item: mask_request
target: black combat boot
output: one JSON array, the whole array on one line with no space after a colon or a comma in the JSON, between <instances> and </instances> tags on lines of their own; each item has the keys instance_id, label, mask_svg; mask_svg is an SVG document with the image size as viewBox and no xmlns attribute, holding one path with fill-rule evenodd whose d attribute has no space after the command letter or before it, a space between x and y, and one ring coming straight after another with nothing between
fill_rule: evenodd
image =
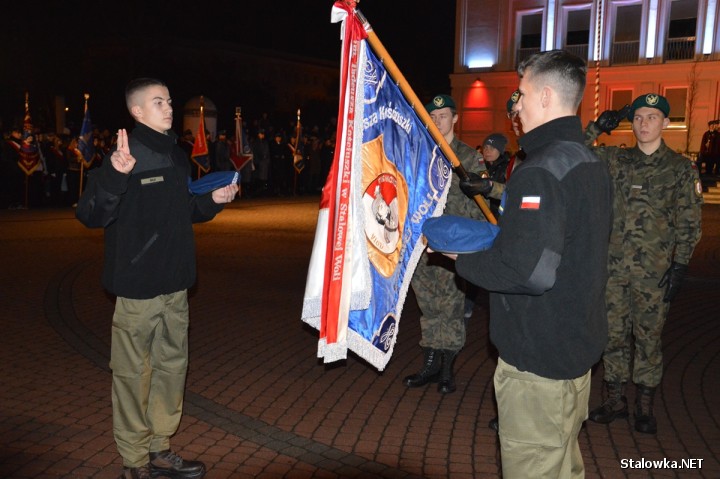
<instances>
[{"instance_id":1,"label":"black combat boot","mask_svg":"<svg viewBox=\"0 0 720 479\"><path fill-rule=\"evenodd\" d=\"M420 387L432 382L437 382L439 378L442 361L442 354L440 350L429 348L423 348L424 352L424 366L418 373L405 377L403 381L407 387Z\"/></svg>"},{"instance_id":2,"label":"black combat boot","mask_svg":"<svg viewBox=\"0 0 720 479\"><path fill-rule=\"evenodd\" d=\"M494 416L490 421L489 420L488 427L496 432L496 433L499 432L499 421L498 416Z\"/></svg>"},{"instance_id":3,"label":"black combat boot","mask_svg":"<svg viewBox=\"0 0 720 479\"><path fill-rule=\"evenodd\" d=\"M590 412L588 417L591 421L603 424L609 423L617 419L629 417L627 399L625 395L625 382L604 382L606 392L604 401L601 405Z\"/></svg>"},{"instance_id":4,"label":"black combat boot","mask_svg":"<svg viewBox=\"0 0 720 479\"><path fill-rule=\"evenodd\" d=\"M657 434L657 424L656 419L653 414L654 395L655 395L656 388L642 385L637 385L637 387L635 421L635 430L640 433L653 434Z\"/></svg>"},{"instance_id":5,"label":"black combat boot","mask_svg":"<svg viewBox=\"0 0 720 479\"><path fill-rule=\"evenodd\" d=\"M152 477L148 465L135 468L130 468L124 467L122 475L117 479L152 479Z\"/></svg>"},{"instance_id":6,"label":"black combat boot","mask_svg":"<svg viewBox=\"0 0 720 479\"><path fill-rule=\"evenodd\" d=\"M151 476L155 478L160 476L167 477L174 479L200 479L205 475L206 469L204 463L197 461L193 461L185 460L175 453L169 450L158 452L150 452L149 456L150 458L149 468Z\"/></svg>"},{"instance_id":7,"label":"black combat boot","mask_svg":"<svg viewBox=\"0 0 720 479\"><path fill-rule=\"evenodd\" d=\"M453 369L454 361L459 351L446 350L442 350L442 367L438 387L438 391L442 394L446 394L454 392L456 388Z\"/></svg>"}]
</instances>

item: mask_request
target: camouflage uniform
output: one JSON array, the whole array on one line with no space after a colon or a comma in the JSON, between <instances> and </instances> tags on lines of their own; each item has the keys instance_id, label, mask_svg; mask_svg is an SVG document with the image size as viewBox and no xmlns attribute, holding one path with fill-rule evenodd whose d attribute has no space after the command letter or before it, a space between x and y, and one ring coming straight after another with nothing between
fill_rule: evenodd
<instances>
[{"instance_id":1,"label":"camouflage uniform","mask_svg":"<svg viewBox=\"0 0 720 479\"><path fill-rule=\"evenodd\" d=\"M661 335L670 304L663 301L664 288L658 287L658 282L673 261L687 265L701 234L701 216L702 194L696 164L670 149L663 140L658 150L647 156L637 147L626 149L611 147L594 148L595 153L608 164L614 187L614 211L613 228L610 240L608 266L609 277L606 290L606 300L609 328L609 340L603 356L604 378L608 383L621 383L630 380L630 364L633 364L632 382L653 388L661 382L663 366L661 344ZM585 137L589 144L600 132L592 122ZM635 353L631 358L633 336Z\"/></svg>"},{"instance_id":2,"label":"camouflage uniform","mask_svg":"<svg viewBox=\"0 0 720 479\"><path fill-rule=\"evenodd\" d=\"M429 254L425 252L419 261L411 283L422 315L420 319L422 337L419 345L425 348L459 351L465 345L465 327L463 315L465 294L463 280L456 275L453 261L440 254ZM484 215L476 203L464 195L460 189L458 176L453 174L444 214L484 219ZM455 137L449 145L467 171L479 173L486 170L478 152Z\"/></svg>"}]
</instances>

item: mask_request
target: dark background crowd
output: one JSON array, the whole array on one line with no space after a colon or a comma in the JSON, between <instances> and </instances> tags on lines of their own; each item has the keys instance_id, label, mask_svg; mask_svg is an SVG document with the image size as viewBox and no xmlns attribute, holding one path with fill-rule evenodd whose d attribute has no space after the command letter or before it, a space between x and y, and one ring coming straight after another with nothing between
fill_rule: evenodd
<instances>
[{"instance_id":1,"label":"dark background crowd","mask_svg":"<svg viewBox=\"0 0 720 479\"><path fill-rule=\"evenodd\" d=\"M324 122L313 122L306 126L301 121L299 135L297 119L280 115L275 116L263 113L260 117L243 122L243 147L238 151L252 157L239 171L242 189L238 198L319 194L328 172L334 155L336 118L329 118ZM94 153L87 168L78 144L79 132L77 128L65 128L63 133L34 129L30 138L38 147L39 158L38 167L28 176L18 165L20 147L29 136L22 126L16 125L2 132L2 144L0 150L0 208L70 207L76 204L80 193L84 189L89 170L99 167L107 154L113 150L116 142L116 132L104 126L94 125L91 139ZM206 140L208 147L207 172L191 156L196 133L191 130L177 131L179 145L187 152L191 179L196 179L210 172L237 170L230 160L230 151L235 148L235 126L221 124L215 136L206 130Z\"/></svg>"},{"instance_id":2,"label":"dark background crowd","mask_svg":"<svg viewBox=\"0 0 720 479\"><path fill-rule=\"evenodd\" d=\"M271 155L286 157L282 167L266 166L256 158L254 171L244 171L242 199L250 195L307 194L320 188L333 144L338 88L337 81L328 81L326 71L339 71L340 25L329 22L333 0L321 2L292 2L270 9L265 3L212 0L202 5L186 0L147 2L130 0L121 6L105 0L72 3L29 1L4 7L3 37L4 48L0 50L0 181L0 207L72 205L77 199L81 175L73 185L77 152L71 143L81 130L83 93L91 94L89 104L99 149L111 148L117 128L132 128L132 122L118 94L131 77L151 76L167 81L175 101L175 133L183 137L182 107L188 99L201 94L213 99L218 107L218 132L225 128L227 142L234 140L233 110L241 104L248 147L267 145ZM420 97L427 100L438 91L447 91L453 63L455 4L437 10L432 0L419 0L411 6L372 0L362 2L361 9ZM44 169L25 178L6 142L23 129L23 96L30 94L30 111L45 163ZM272 147L277 132L285 146L294 140L295 109L302 108L302 142L304 168L298 173L286 167L292 160L292 150ZM431 70L418 56L434 58ZM211 148L221 135L213 134ZM66 109L64 125L58 118ZM258 139L259 130L264 130L264 138ZM99 156L89 168L99 165ZM58 105L58 97L67 104ZM260 148L260 160L266 148ZM438 34L427 35L428 29Z\"/></svg>"}]
</instances>

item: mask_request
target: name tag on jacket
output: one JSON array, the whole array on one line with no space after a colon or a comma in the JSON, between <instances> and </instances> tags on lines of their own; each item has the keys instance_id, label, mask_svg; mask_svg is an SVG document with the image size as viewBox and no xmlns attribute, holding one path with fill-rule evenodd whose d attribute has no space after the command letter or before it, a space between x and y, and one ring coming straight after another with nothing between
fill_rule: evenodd
<instances>
[{"instance_id":1,"label":"name tag on jacket","mask_svg":"<svg viewBox=\"0 0 720 479\"><path fill-rule=\"evenodd\" d=\"M154 176L156 177L151 177L142 179L141 181L141 185L145 185L157 183L165 181L163 176Z\"/></svg>"}]
</instances>

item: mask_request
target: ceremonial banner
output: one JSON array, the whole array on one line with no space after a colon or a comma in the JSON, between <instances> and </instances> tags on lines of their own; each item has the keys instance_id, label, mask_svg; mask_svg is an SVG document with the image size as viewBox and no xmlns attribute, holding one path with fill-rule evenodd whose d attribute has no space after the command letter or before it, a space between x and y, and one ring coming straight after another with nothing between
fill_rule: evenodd
<instances>
[{"instance_id":1,"label":"ceremonial banner","mask_svg":"<svg viewBox=\"0 0 720 479\"><path fill-rule=\"evenodd\" d=\"M368 45L363 27L344 2L335 2L332 19L344 21L340 106L335 157L322 195L316 235L308 273L302 319L320 331L318 355L328 362L346 358L348 348L380 370L384 369L390 358L397 338L399 322L410 281L424 247L420 236L425 219L442 214L450 182L450 164Z\"/></svg>"},{"instance_id":2,"label":"ceremonial banner","mask_svg":"<svg viewBox=\"0 0 720 479\"><path fill-rule=\"evenodd\" d=\"M26 93L25 108L25 112L23 126L23 132L22 136L23 140L18 153L19 153L18 165L26 176L30 176L37 170L42 167L38 145L34 137L31 117L29 111L29 97Z\"/></svg>"},{"instance_id":3,"label":"ceremonial banner","mask_svg":"<svg viewBox=\"0 0 720 479\"><path fill-rule=\"evenodd\" d=\"M195 163L202 172L206 173L210 170L209 151L206 138L204 119L204 108L201 104L200 111L200 119L197 133L191 154L192 161Z\"/></svg>"},{"instance_id":4,"label":"ceremonial banner","mask_svg":"<svg viewBox=\"0 0 720 479\"><path fill-rule=\"evenodd\" d=\"M293 159L293 166L296 173L299 174L302 172L305 167L304 152L301 146L292 147L291 144Z\"/></svg>"},{"instance_id":5,"label":"ceremonial banner","mask_svg":"<svg viewBox=\"0 0 720 479\"><path fill-rule=\"evenodd\" d=\"M305 166L304 153L304 149L301 143L302 134L302 125L300 119L300 110L298 110L297 114L296 133L294 145L292 144L288 144L292 152L293 160L293 166L297 174L301 173Z\"/></svg>"},{"instance_id":6,"label":"ceremonial banner","mask_svg":"<svg viewBox=\"0 0 720 479\"><path fill-rule=\"evenodd\" d=\"M82 162L84 167L89 168L93 161L95 154L95 150L93 142L92 129L92 125L86 97L84 115L84 117L78 141L78 148L82 154Z\"/></svg>"},{"instance_id":7,"label":"ceremonial banner","mask_svg":"<svg viewBox=\"0 0 720 479\"><path fill-rule=\"evenodd\" d=\"M239 171L249 163L253 158L249 144L244 136L242 126L242 119L239 111L237 111L235 121L235 137L233 146L230 151L230 158L236 170Z\"/></svg>"}]
</instances>

